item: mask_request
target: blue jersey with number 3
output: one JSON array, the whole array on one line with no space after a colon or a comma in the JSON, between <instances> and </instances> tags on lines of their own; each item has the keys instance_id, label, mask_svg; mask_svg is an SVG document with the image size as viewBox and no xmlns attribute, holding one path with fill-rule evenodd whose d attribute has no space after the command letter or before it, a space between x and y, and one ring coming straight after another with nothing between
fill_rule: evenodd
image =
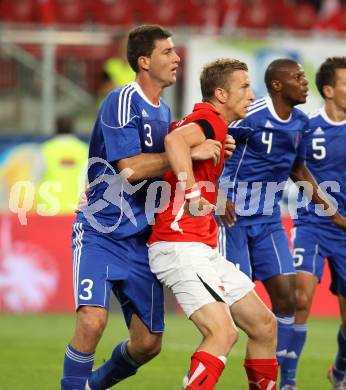
<instances>
[{"instance_id":1,"label":"blue jersey with number 3","mask_svg":"<svg viewBox=\"0 0 346 390\"><path fill-rule=\"evenodd\" d=\"M219 184L227 194L228 199L236 203L238 214L237 224L245 226L259 223L276 222L280 221L280 212L279 203L284 185L290 174L293 165L296 159L305 160L304 140L308 127L308 118L301 110L294 108L288 120L281 119L275 111L271 98L267 96L255 101L250 107L246 118L230 125L229 132L235 139L237 147L232 158L225 162L225 167Z\"/></svg>"},{"instance_id":2,"label":"blue jersey with number 3","mask_svg":"<svg viewBox=\"0 0 346 390\"><path fill-rule=\"evenodd\" d=\"M164 153L164 139L168 131L171 120L170 110L161 98L159 106L152 104L146 97L138 84L134 82L111 92L106 98L99 111L90 141L88 179L91 186L88 195L88 208L77 216L78 222L88 223L96 229L102 232L104 227L115 238L126 238L148 229L148 213L145 207L148 187L153 180L148 180L145 185L139 184L143 181L128 183L124 183L119 177L115 163L120 160L135 156L144 153Z\"/></svg>"}]
</instances>

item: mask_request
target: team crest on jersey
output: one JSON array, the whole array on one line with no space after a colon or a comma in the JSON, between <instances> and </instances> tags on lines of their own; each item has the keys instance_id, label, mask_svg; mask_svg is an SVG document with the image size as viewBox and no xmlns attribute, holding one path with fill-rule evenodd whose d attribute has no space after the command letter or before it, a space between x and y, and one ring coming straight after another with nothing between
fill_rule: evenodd
<instances>
[{"instance_id":1,"label":"team crest on jersey","mask_svg":"<svg viewBox=\"0 0 346 390\"><path fill-rule=\"evenodd\" d=\"M323 129L320 127L319 127L312 133L315 135L323 135L324 133Z\"/></svg>"}]
</instances>

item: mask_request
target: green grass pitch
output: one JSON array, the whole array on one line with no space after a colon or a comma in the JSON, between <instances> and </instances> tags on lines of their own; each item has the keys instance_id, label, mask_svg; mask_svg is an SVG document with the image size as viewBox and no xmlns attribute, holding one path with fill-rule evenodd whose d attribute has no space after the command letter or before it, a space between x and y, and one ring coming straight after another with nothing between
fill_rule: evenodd
<instances>
[{"instance_id":1,"label":"green grass pitch","mask_svg":"<svg viewBox=\"0 0 346 390\"><path fill-rule=\"evenodd\" d=\"M74 316L64 315L37 315L19 316L4 314L0 316L0 390L59 390L59 383L61 372L63 355L67 343L72 334L75 320ZM114 387L120 390L180 390L181 379L188 368L190 355L201 339L199 334L184 316L167 315L163 350L160 356L141 369L139 374ZM323 390L332 388L326 378L326 371L334 358L336 347L336 334L339 322L335 319L312 319L309 323L309 331L308 340L304 351L298 376L299 390ZM246 340L245 336L241 335L229 358L224 374L216 389L246 390L247 386L242 365ZM95 362L97 366L107 358L115 344L126 337L127 332L120 314L111 314L106 331L98 349Z\"/></svg>"}]
</instances>

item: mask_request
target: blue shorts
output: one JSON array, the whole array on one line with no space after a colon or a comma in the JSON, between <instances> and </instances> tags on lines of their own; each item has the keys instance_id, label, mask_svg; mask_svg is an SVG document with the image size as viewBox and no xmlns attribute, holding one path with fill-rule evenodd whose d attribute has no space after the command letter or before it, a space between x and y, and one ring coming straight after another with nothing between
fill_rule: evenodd
<instances>
[{"instance_id":1,"label":"blue shorts","mask_svg":"<svg viewBox=\"0 0 346 390\"><path fill-rule=\"evenodd\" d=\"M274 223L256 224L249 226L235 226L231 228L224 226L219 226L218 246L222 255L231 261L253 280L265 280L277 275L288 274L295 274L295 270L292 257L290 252L288 239L281 223Z\"/></svg>"},{"instance_id":2,"label":"blue shorts","mask_svg":"<svg viewBox=\"0 0 346 390\"><path fill-rule=\"evenodd\" d=\"M292 232L292 238L294 245L294 250L293 254L295 263L296 270L298 271L311 273L317 277L319 281L321 280L325 264L325 257L328 261L332 280L330 288L331 292L337 295L341 295L346 297L346 236L344 232L328 228L328 226L311 224L306 223L297 225Z\"/></svg>"},{"instance_id":3,"label":"blue shorts","mask_svg":"<svg viewBox=\"0 0 346 390\"><path fill-rule=\"evenodd\" d=\"M76 308L85 305L109 308L110 295L111 289L120 303L128 328L133 313L136 313L151 332L162 332L164 328L164 303L162 286L151 272L149 266L147 242L148 234L143 234L120 240L113 239L107 234L99 233L85 224L79 223L73 223L73 280Z\"/></svg>"}]
</instances>

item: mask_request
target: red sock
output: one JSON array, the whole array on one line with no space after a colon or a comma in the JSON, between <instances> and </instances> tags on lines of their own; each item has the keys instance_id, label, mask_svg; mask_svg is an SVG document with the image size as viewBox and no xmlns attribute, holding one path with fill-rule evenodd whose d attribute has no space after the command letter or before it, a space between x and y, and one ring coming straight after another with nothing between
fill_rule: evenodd
<instances>
[{"instance_id":1,"label":"red sock","mask_svg":"<svg viewBox=\"0 0 346 390\"><path fill-rule=\"evenodd\" d=\"M202 351L198 351L193 354L191 358L191 363L189 373L189 381L187 385L186 390L192 390L196 389L201 390L213 390L225 366L225 365L219 358L212 355L206 352Z\"/></svg>"},{"instance_id":2,"label":"red sock","mask_svg":"<svg viewBox=\"0 0 346 390\"><path fill-rule=\"evenodd\" d=\"M276 359L245 359L244 365L248 378L249 386L249 390L275 390L278 373L278 364Z\"/></svg>"}]
</instances>

